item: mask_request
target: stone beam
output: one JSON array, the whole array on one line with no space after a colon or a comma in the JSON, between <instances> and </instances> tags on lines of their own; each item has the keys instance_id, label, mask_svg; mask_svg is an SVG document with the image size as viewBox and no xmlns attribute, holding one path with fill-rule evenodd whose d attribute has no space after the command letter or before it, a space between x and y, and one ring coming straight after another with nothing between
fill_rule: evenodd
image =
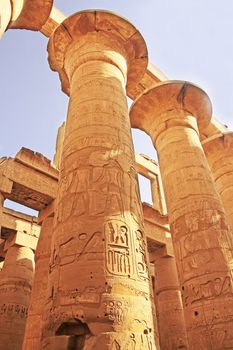
<instances>
[{"instance_id":1,"label":"stone beam","mask_svg":"<svg viewBox=\"0 0 233 350\"><path fill-rule=\"evenodd\" d=\"M42 27L40 31L41 31L41 33L48 37L50 37L57 26L61 24L66 18L66 17L60 10L53 6L49 17L45 23Z\"/></svg>"},{"instance_id":2,"label":"stone beam","mask_svg":"<svg viewBox=\"0 0 233 350\"><path fill-rule=\"evenodd\" d=\"M5 198L12 200L39 211L48 206L56 196L57 188L57 181L58 173L56 169L50 165L50 161L40 154L24 148L22 148L15 158L0 158L0 190Z\"/></svg>"},{"instance_id":3,"label":"stone beam","mask_svg":"<svg viewBox=\"0 0 233 350\"><path fill-rule=\"evenodd\" d=\"M23 214L7 208L3 208L2 216L1 229L1 238L5 240L4 251L8 251L9 247L15 244L26 247L28 247L35 251L40 232L40 227L37 223L37 218L29 215Z\"/></svg>"},{"instance_id":4,"label":"stone beam","mask_svg":"<svg viewBox=\"0 0 233 350\"><path fill-rule=\"evenodd\" d=\"M142 203L145 226L145 229L148 247L148 251L150 255L150 261L154 261L154 254L158 249L164 256L174 256L172 243L170 231L168 221L168 217L165 215L161 215L159 212L149 205L145 203Z\"/></svg>"},{"instance_id":5,"label":"stone beam","mask_svg":"<svg viewBox=\"0 0 233 350\"><path fill-rule=\"evenodd\" d=\"M26 214L20 213L11 209L3 207L2 213L1 224L1 238L3 239L7 239L11 234L15 234L18 230L18 232L22 232L38 238L39 234L39 227L37 224L37 218Z\"/></svg>"},{"instance_id":6,"label":"stone beam","mask_svg":"<svg viewBox=\"0 0 233 350\"><path fill-rule=\"evenodd\" d=\"M151 159L147 156L146 155L136 154L136 169L139 174L145 177L150 180L151 184L151 192L153 204L153 208L159 211L161 214L166 215L167 213L166 205L165 200L161 177L159 168L158 163Z\"/></svg>"}]
</instances>

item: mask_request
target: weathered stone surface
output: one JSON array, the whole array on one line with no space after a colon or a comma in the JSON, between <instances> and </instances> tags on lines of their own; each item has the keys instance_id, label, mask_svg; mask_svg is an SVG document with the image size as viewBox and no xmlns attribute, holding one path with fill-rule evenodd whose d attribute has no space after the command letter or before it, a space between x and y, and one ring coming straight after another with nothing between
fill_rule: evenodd
<instances>
[{"instance_id":1,"label":"weathered stone surface","mask_svg":"<svg viewBox=\"0 0 233 350\"><path fill-rule=\"evenodd\" d=\"M48 283L49 264L51 252L51 239L53 227L53 217L48 217L44 219L42 224L40 236L38 243L37 249L35 255L35 278L34 278L28 317L25 332L23 350L41 350L42 321L42 317L45 305Z\"/></svg>"},{"instance_id":2,"label":"weathered stone surface","mask_svg":"<svg viewBox=\"0 0 233 350\"><path fill-rule=\"evenodd\" d=\"M27 314L31 291L34 268L34 254L31 248L14 245L8 249L2 271L1 270L0 287L0 349L9 350L22 350L23 339Z\"/></svg>"},{"instance_id":3,"label":"weathered stone surface","mask_svg":"<svg viewBox=\"0 0 233 350\"><path fill-rule=\"evenodd\" d=\"M44 316L43 339L42 348L51 349L56 347L48 344L54 342L54 337L76 335L78 341L85 341L85 349L131 349L156 349L153 334L152 295L150 285L146 244L137 182L125 91L126 80L129 88L136 84L145 71L147 63L145 44L139 33L130 23L115 15L102 11L87 11L73 15L54 31L49 43L49 60L51 68L59 71L64 90L69 89L70 99L63 150L53 239L49 281L49 295Z\"/></svg>"},{"instance_id":4,"label":"weathered stone surface","mask_svg":"<svg viewBox=\"0 0 233 350\"><path fill-rule=\"evenodd\" d=\"M11 0L12 6L12 13L11 20L9 28L16 29L26 29L38 31L46 22L49 17L53 4L53 0Z\"/></svg>"},{"instance_id":5,"label":"weathered stone surface","mask_svg":"<svg viewBox=\"0 0 233 350\"><path fill-rule=\"evenodd\" d=\"M217 190L221 197L227 215L228 221L231 227L233 233L233 133L231 132L222 134L216 135L203 141L202 144L209 164L212 172Z\"/></svg>"},{"instance_id":6,"label":"weathered stone surface","mask_svg":"<svg viewBox=\"0 0 233 350\"><path fill-rule=\"evenodd\" d=\"M227 224L223 206L215 187L199 138L197 122L201 130L205 128L211 118L211 105L207 95L199 88L189 83L170 81L159 85L143 94L135 103L131 110L131 118L132 126L140 128L150 135L158 152L160 167L164 188L173 243L179 278L181 286L189 345L191 349L227 349L232 347L233 307L233 288L231 271L233 266L232 245L232 236Z\"/></svg>"}]
</instances>

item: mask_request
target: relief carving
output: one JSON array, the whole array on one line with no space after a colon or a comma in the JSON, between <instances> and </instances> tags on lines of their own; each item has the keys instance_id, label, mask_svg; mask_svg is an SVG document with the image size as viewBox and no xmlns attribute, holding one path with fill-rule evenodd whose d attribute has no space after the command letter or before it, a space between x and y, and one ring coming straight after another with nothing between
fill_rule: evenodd
<instances>
[{"instance_id":1,"label":"relief carving","mask_svg":"<svg viewBox=\"0 0 233 350\"><path fill-rule=\"evenodd\" d=\"M184 302L186 306L198 301L204 301L204 300L213 298L217 296L221 296L226 295L232 296L233 294L233 289L232 282L230 276L225 276L227 277L218 277L213 280L210 280L204 283L187 285L182 291L183 297Z\"/></svg>"},{"instance_id":2,"label":"relief carving","mask_svg":"<svg viewBox=\"0 0 233 350\"><path fill-rule=\"evenodd\" d=\"M137 273L140 279L145 281L149 279L149 273L147 263L147 257L146 259L147 250L146 239L143 234L141 230L136 230L135 235L136 237L135 242L136 248L135 246L136 253L136 257Z\"/></svg>"},{"instance_id":3,"label":"relief carving","mask_svg":"<svg viewBox=\"0 0 233 350\"><path fill-rule=\"evenodd\" d=\"M130 276L132 273L132 258L131 253L132 255L130 244L130 235L129 228L125 224L125 223L119 220L112 220L107 222L106 222L104 227L106 247L106 266L108 271L112 274L122 276Z\"/></svg>"}]
</instances>

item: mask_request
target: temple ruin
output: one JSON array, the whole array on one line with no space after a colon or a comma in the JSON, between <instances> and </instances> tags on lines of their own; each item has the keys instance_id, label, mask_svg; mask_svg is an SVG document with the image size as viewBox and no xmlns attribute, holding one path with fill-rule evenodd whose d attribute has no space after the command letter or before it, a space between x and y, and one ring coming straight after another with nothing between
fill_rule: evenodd
<instances>
[{"instance_id":1,"label":"temple ruin","mask_svg":"<svg viewBox=\"0 0 233 350\"><path fill-rule=\"evenodd\" d=\"M233 223L233 134L213 117L211 102L207 94L199 87L189 82L169 80L159 69L149 62L146 44L138 29L124 18L109 11L89 10L78 12L66 18L53 4L53 0L3 0L0 4L1 27L0 38L8 29L23 29L39 31L48 38L48 59L50 68L59 74L62 91L70 97L66 121L58 129L56 150L53 161L34 151L24 147L13 157L0 157L0 350L174 350L178 349L201 350L216 350L233 349L233 241L232 237ZM138 128L150 136L159 160L155 161L144 155L135 154L130 128ZM153 204L142 203L139 194L138 173L150 181ZM38 218L6 208L4 204L6 198L38 211ZM130 109L127 104L127 96L134 101Z\"/></svg>"}]
</instances>

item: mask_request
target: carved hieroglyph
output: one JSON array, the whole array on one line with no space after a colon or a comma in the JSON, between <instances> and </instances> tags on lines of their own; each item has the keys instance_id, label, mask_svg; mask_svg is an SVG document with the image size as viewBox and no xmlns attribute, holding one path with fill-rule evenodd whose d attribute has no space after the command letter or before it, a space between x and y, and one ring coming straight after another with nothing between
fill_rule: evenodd
<instances>
[{"instance_id":1,"label":"carved hieroglyph","mask_svg":"<svg viewBox=\"0 0 233 350\"><path fill-rule=\"evenodd\" d=\"M202 142L203 147L215 181L216 188L221 197L227 216L232 232L233 232L233 134L231 131L226 133L217 135L207 139Z\"/></svg>"},{"instance_id":2,"label":"carved hieroglyph","mask_svg":"<svg viewBox=\"0 0 233 350\"><path fill-rule=\"evenodd\" d=\"M0 286L0 349L9 350L21 350L22 348L24 334L27 315L31 292L34 269L34 254L32 249L28 247L24 247L17 245L13 245L8 249L1 273Z\"/></svg>"},{"instance_id":3,"label":"carved hieroglyph","mask_svg":"<svg viewBox=\"0 0 233 350\"><path fill-rule=\"evenodd\" d=\"M111 13L102 11L84 11L68 18L54 32L50 39L48 48L50 67L58 71L62 82L63 90L70 95L70 99L65 134L54 228L49 277L49 293L44 317L42 349L52 349L62 342L74 341L85 349L118 350L118 349L151 350L156 349L154 341L152 296L148 271L148 263L146 242L136 174L134 156L126 98L125 86L130 90L144 74L147 64L147 50L143 39L137 29L125 20Z\"/></svg>"},{"instance_id":4,"label":"carved hieroglyph","mask_svg":"<svg viewBox=\"0 0 233 350\"><path fill-rule=\"evenodd\" d=\"M43 221L37 247L35 254L35 274L31 296L28 316L26 326L24 339L23 350L41 350L42 317L47 293L48 277L48 269L51 251L51 240L53 224L53 217L47 217Z\"/></svg>"},{"instance_id":5,"label":"carved hieroglyph","mask_svg":"<svg viewBox=\"0 0 233 350\"><path fill-rule=\"evenodd\" d=\"M189 343L190 349L198 350L203 349L228 349L233 347L233 296L232 273L233 264L232 245L232 236L227 223L222 203L216 190L199 138L197 122L202 131L210 120L211 114L211 105L207 95L199 88L189 83L172 81L163 83L144 93L134 104L131 110L131 116L132 126L140 128L150 135L158 152L160 167L164 188L176 260L181 288Z\"/></svg>"},{"instance_id":6,"label":"carved hieroglyph","mask_svg":"<svg viewBox=\"0 0 233 350\"><path fill-rule=\"evenodd\" d=\"M159 253L154 263L155 267L155 296L156 310L158 322L160 345L162 350L175 350L188 349L187 335L186 332L184 316L180 287L178 279L175 258L170 256L160 256Z\"/></svg>"}]
</instances>

